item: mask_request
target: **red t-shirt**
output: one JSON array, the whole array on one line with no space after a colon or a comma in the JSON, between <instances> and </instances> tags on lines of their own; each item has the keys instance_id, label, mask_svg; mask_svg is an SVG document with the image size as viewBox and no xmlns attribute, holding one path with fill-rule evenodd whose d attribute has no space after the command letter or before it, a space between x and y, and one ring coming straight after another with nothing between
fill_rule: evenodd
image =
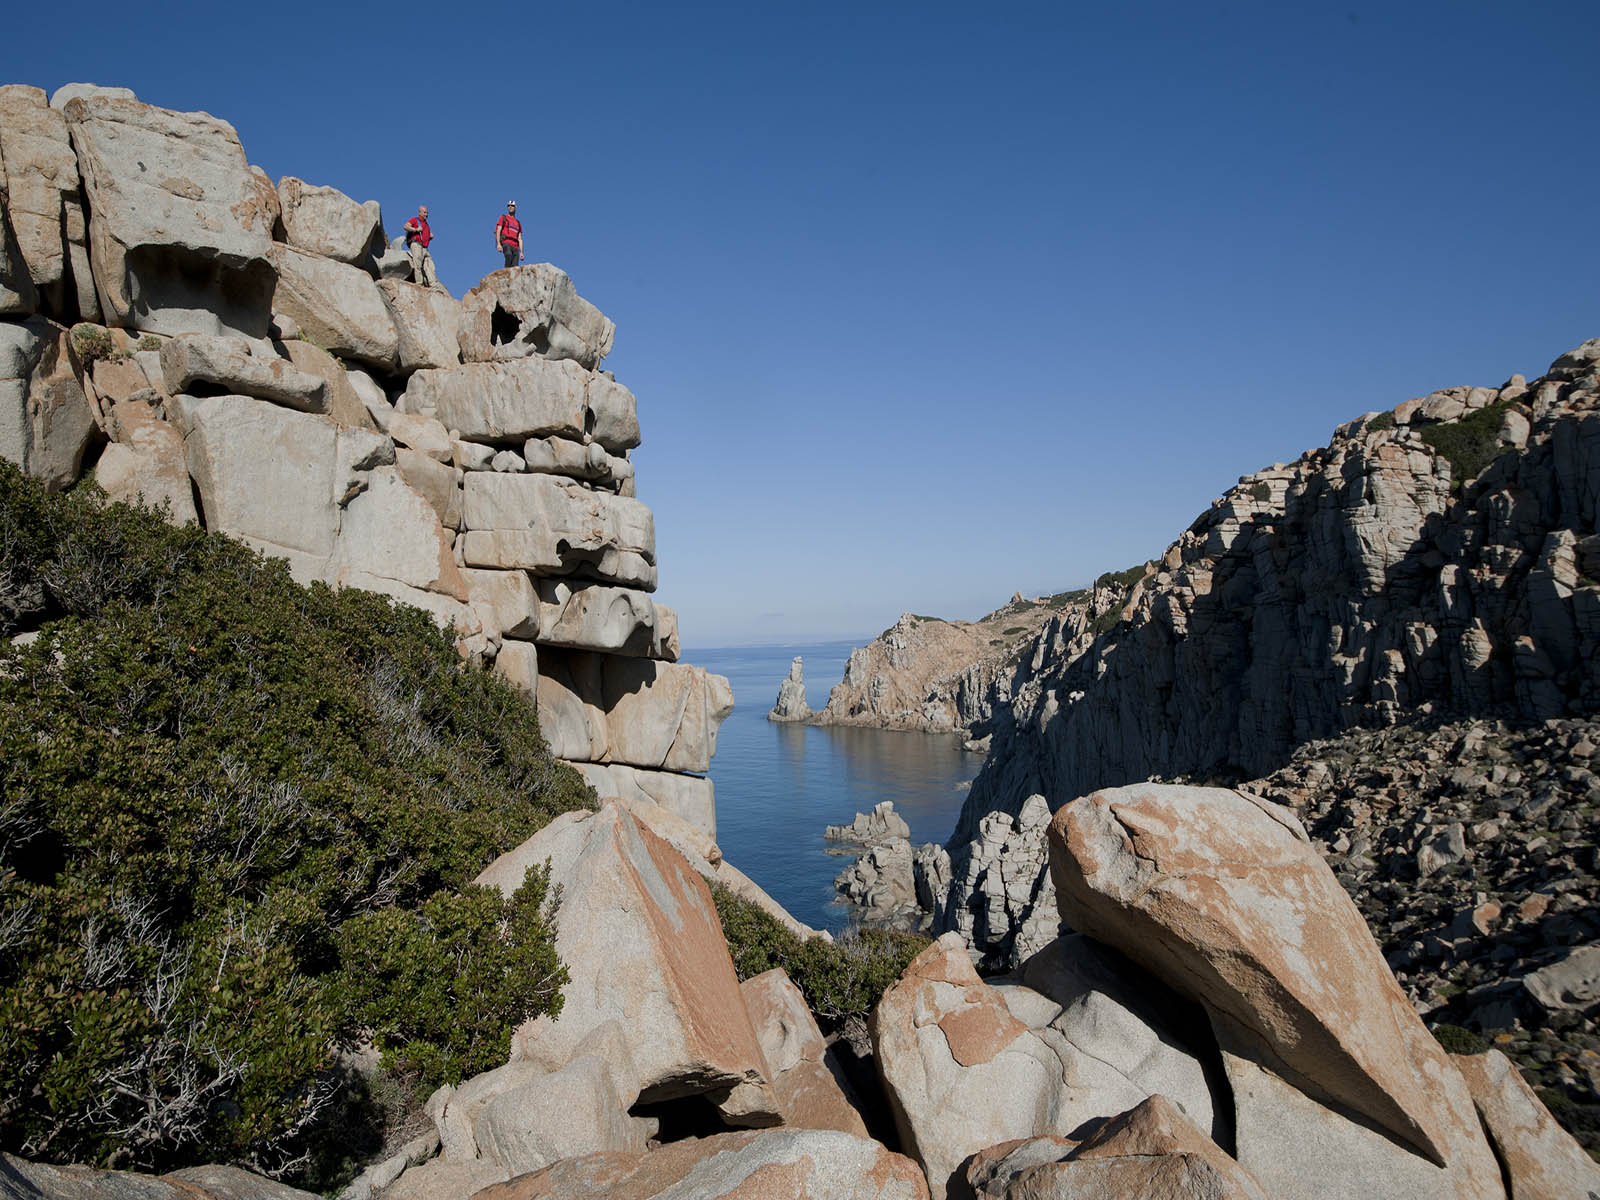
<instances>
[{"instance_id":1,"label":"red t-shirt","mask_svg":"<svg viewBox=\"0 0 1600 1200\"><path fill-rule=\"evenodd\" d=\"M427 221L419 217L413 217L405 226L408 244L415 241L427 249L431 240L431 230Z\"/></svg>"},{"instance_id":2,"label":"red t-shirt","mask_svg":"<svg viewBox=\"0 0 1600 1200\"><path fill-rule=\"evenodd\" d=\"M497 221L497 234L499 241L503 244L517 244L520 238L521 228L520 223L517 218L508 214L502 214Z\"/></svg>"}]
</instances>

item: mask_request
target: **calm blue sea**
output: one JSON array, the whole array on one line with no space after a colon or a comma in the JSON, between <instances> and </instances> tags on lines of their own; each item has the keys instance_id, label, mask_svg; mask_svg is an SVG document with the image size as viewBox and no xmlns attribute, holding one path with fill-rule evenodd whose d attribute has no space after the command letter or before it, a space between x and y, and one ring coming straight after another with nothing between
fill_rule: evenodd
<instances>
[{"instance_id":1,"label":"calm blue sea","mask_svg":"<svg viewBox=\"0 0 1600 1200\"><path fill-rule=\"evenodd\" d=\"M946 841L983 756L963 751L959 736L776 724L765 720L795 654L804 656L809 705L823 708L830 688L840 680L852 642L792 646L684 649L683 660L730 678L737 707L721 727L710 775L715 782L719 843L727 859L751 877L798 919L815 927L839 930L848 914L836 901L831 881L851 860L828 853L822 834L828 824L848 824L855 815L888 798L909 824L913 844Z\"/></svg>"}]
</instances>

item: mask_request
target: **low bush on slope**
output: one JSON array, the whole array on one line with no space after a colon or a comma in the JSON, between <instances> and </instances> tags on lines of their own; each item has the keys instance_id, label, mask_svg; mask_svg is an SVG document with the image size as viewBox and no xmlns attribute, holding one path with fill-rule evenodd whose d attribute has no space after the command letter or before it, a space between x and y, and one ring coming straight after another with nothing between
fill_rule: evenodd
<instances>
[{"instance_id":1,"label":"low bush on slope","mask_svg":"<svg viewBox=\"0 0 1600 1200\"><path fill-rule=\"evenodd\" d=\"M449 641L424 614L364 592L295 585L284 567L223 536L169 527L154 514L102 503L88 488L53 497L0 460L0 1147L34 1157L152 1168L219 1158L324 1185L363 1144L338 1054L370 1041L415 1093L505 1061L510 1031L530 1014L558 1011L563 978L547 919L547 877L534 871L514 900L464 886L488 862L588 796L578 776L546 753L529 700L488 673L463 668ZM24 624L42 630L25 648L7 639Z\"/></svg>"},{"instance_id":2,"label":"low bush on slope","mask_svg":"<svg viewBox=\"0 0 1600 1200\"><path fill-rule=\"evenodd\" d=\"M862 929L847 933L832 943L818 938L803 941L756 905L716 883L711 889L736 972L741 981L781 966L804 995L810 1009L827 1028L835 1028L853 1018L866 1018L888 987L897 981L911 960L931 943L926 937L884 930Z\"/></svg>"}]
</instances>

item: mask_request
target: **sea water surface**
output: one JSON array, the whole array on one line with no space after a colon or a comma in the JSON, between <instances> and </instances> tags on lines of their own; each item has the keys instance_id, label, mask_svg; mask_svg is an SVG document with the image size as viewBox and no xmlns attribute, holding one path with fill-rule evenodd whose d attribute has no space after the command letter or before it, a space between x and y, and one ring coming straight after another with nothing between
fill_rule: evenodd
<instances>
[{"instance_id":1,"label":"sea water surface","mask_svg":"<svg viewBox=\"0 0 1600 1200\"><path fill-rule=\"evenodd\" d=\"M804 657L808 703L816 710L825 705L829 689L841 679L847 655L858 642L731 648L684 648L682 660L729 677L735 696L736 708L722 725L709 775L714 782L719 843L726 858L760 885L801 922L836 931L845 925L849 912L837 902L831 881L852 859L830 853L822 833L828 824L848 824L857 812L868 812L881 800L891 800L909 826L913 845L947 840L983 756L962 750L960 736L773 723L765 719L796 653Z\"/></svg>"}]
</instances>

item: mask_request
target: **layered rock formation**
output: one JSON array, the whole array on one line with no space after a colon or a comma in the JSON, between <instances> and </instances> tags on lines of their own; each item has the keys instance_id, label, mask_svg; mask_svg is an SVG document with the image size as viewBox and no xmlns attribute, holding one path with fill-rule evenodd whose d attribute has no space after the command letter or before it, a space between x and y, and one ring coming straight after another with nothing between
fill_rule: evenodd
<instances>
[{"instance_id":1,"label":"layered rock formation","mask_svg":"<svg viewBox=\"0 0 1600 1200\"><path fill-rule=\"evenodd\" d=\"M630 451L641 442L635 397L600 367L615 327L550 263L494 273L463 300L409 282L409 267L393 262L377 205L288 176L275 185L248 161L233 127L214 117L145 105L124 90L71 85L48 102L42 90L0 87L0 452L59 489L91 469L112 499L167 505L172 521L198 520L287 562L296 579L369 589L426 610L455 633L464 652L536 696L543 736L604 797L649 798L715 838L714 795L705 773L733 697L725 680L679 662L676 615L650 598L656 582L654 519L637 497Z\"/></svg>"}]
</instances>

